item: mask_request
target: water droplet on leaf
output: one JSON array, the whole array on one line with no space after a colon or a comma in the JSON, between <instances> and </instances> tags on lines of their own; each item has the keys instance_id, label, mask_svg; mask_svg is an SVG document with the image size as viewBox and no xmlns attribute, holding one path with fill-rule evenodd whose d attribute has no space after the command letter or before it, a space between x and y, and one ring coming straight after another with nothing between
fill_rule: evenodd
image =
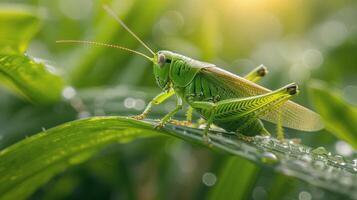
<instances>
[{"instance_id":1,"label":"water droplet on leaf","mask_svg":"<svg viewBox=\"0 0 357 200\"><path fill-rule=\"evenodd\" d=\"M270 152L265 152L262 154L261 161L268 164L273 164L278 162L278 159L276 155Z\"/></svg>"}]
</instances>

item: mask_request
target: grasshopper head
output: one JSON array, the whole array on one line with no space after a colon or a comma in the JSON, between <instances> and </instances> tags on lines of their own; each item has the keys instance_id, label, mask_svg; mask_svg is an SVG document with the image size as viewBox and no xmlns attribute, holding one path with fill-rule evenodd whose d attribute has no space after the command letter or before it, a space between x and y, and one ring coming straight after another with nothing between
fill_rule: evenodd
<instances>
[{"instance_id":1,"label":"grasshopper head","mask_svg":"<svg viewBox=\"0 0 357 200\"><path fill-rule=\"evenodd\" d=\"M167 51L161 50L163 51L158 51L155 55L153 59L153 71L156 81L160 88L162 88L162 89L168 86L169 82L169 73L171 64L174 60L175 58L175 54L169 51Z\"/></svg>"}]
</instances>

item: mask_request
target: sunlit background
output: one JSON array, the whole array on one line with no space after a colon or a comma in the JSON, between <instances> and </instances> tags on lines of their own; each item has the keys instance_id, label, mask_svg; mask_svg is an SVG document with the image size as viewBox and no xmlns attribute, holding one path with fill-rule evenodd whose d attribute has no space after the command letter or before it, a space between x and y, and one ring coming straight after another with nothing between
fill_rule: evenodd
<instances>
[{"instance_id":1,"label":"sunlit background","mask_svg":"<svg viewBox=\"0 0 357 200\"><path fill-rule=\"evenodd\" d=\"M67 121L95 115L131 115L140 113L151 97L160 92L152 75L151 65L146 59L119 50L79 45L55 44L58 39L78 39L119 44L149 54L140 44L101 8L104 3L110 5L133 31L155 51L163 49L171 50L190 57L211 63L242 76L261 63L268 67L270 73L260 83L273 90L292 82L298 82L302 92L294 100L314 110L314 105L310 102L309 87L316 84L317 80L326 82L326 90L337 91L349 105L357 107L357 3L352 1L306 0L175 0L115 0L111 1L71 0L0 0L8 6L14 4L31 6L42 17L42 25L26 54L46 60L65 78L68 85L63 92L63 100L70 99L79 93L83 96L82 102L71 102L72 106L62 103L49 107L33 107L28 103L18 99L5 89L0 89L0 127L0 149L8 146L25 137ZM232 157L170 137L161 137L142 140L123 145L112 145L90 160L57 176L33 195L32 199L208 199L221 178L227 162L231 162ZM254 175L247 181L233 188L246 199L297 199L301 200L320 199L338 199L342 197L280 174L240 158L236 168L237 179L244 173L254 171ZM337 138L329 132L324 130L317 133L305 133L289 130L286 137L302 139L303 143L314 147L323 146L329 150L348 157L356 156L355 151L348 143ZM174 102L169 102L156 109L155 117L172 109ZM273 133L276 127L267 124Z\"/></svg>"}]
</instances>

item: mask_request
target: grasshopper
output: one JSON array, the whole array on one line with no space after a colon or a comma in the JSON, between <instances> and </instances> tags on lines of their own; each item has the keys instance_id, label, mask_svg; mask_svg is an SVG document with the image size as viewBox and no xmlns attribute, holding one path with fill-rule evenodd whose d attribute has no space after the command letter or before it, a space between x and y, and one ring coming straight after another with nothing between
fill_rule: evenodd
<instances>
[{"instance_id":1,"label":"grasshopper","mask_svg":"<svg viewBox=\"0 0 357 200\"><path fill-rule=\"evenodd\" d=\"M297 84L292 83L273 91L272 91L255 83L267 74L267 68L263 66L259 66L243 77L234 74L220 68L213 64L200 61L191 58L171 51L161 50L155 53L134 33L125 24L106 4L103 8L125 29L153 55L152 57L140 52L120 46L90 41L68 40L56 41L59 43L81 43L116 48L140 55L147 59L153 63L153 73L158 86L163 91L150 101L145 109L140 115L134 116L137 119L143 119L147 116L154 105L160 104L172 96L176 96L176 107L161 119L156 128L161 128L179 111L183 108L184 103L189 105L187 113L187 121L191 123L192 117L192 111L195 110L205 121L206 125L203 131L203 137L205 142L209 142L208 132L212 124L222 128L226 131L240 133L247 137L258 135L271 135L264 126L262 120L268 121L278 125L277 137L283 140L283 126L294 129L305 131L317 131L323 128L320 118L318 114L308 109L289 100L299 92Z\"/></svg>"}]
</instances>

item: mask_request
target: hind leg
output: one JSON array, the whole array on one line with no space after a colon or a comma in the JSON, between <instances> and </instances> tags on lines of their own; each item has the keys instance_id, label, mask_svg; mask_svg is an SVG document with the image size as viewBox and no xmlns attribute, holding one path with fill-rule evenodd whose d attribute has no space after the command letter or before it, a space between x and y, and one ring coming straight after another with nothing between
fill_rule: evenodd
<instances>
[{"instance_id":1,"label":"hind leg","mask_svg":"<svg viewBox=\"0 0 357 200\"><path fill-rule=\"evenodd\" d=\"M238 120L244 118L248 119L242 125L239 129L243 131L250 131L250 128L258 129L255 131L260 131L264 135L268 135L268 131L264 128L259 127L254 125L254 123L252 127L253 122L257 121L258 117L268 111L285 102L294 95L297 94L297 87L295 84L291 84L284 87L266 94L245 98L241 98L229 99L223 100L216 103L195 101L197 102L190 102L191 106L196 109L200 109L205 117L208 119L204 133L204 138L208 139L208 131L211 124L215 121L222 123L227 123Z\"/></svg>"}]
</instances>

